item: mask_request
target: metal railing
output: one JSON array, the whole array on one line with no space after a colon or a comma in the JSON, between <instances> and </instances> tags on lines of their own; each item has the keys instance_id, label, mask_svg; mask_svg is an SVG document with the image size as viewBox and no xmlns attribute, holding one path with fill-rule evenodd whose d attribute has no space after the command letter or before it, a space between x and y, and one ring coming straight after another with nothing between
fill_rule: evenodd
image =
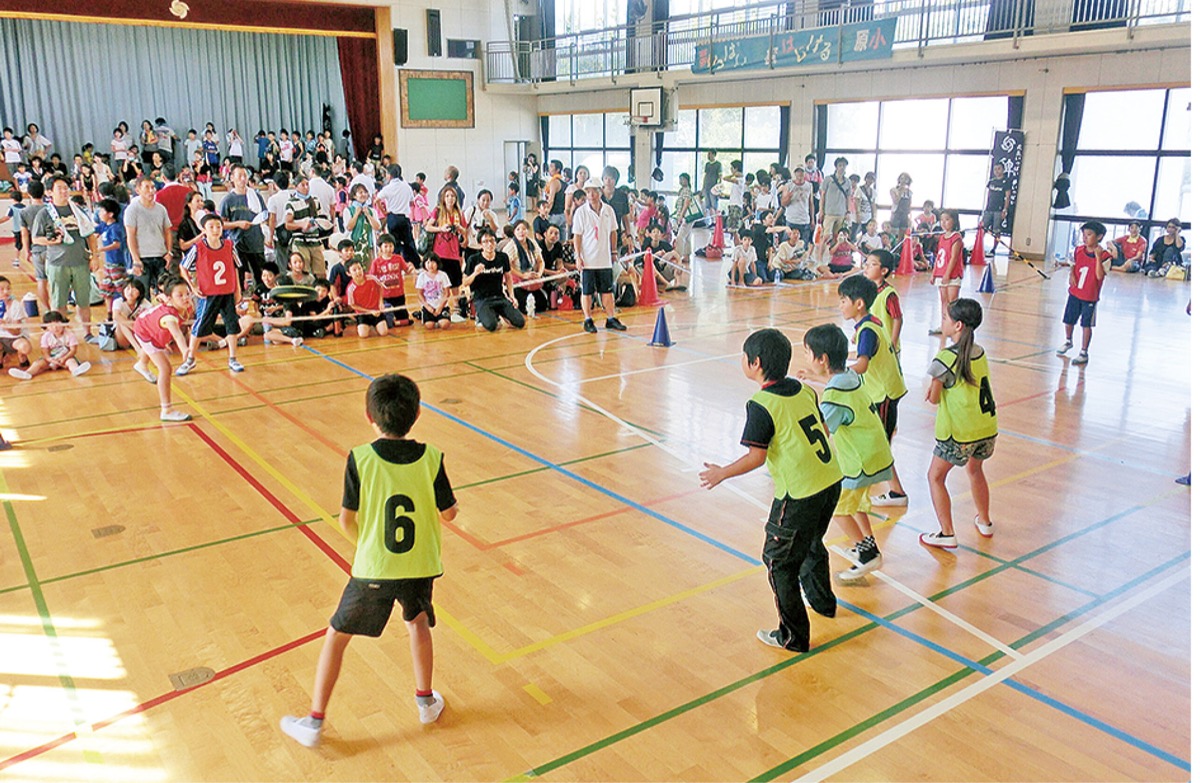
<instances>
[{"instance_id":1,"label":"metal railing","mask_svg":"<svg viewBox=\"0 0 1200 783\"><path fill-rule=\"evenodd\" d=\"M827 0L799 0L795 2L762 2L746 6L596 30L570 33L552 38L528 42L488 41L485 54L486 78L490 83L527 83L566 81L689 68L696 59L697 45L889 18L898 20L894 48L899 49L991 40L1011 40L1016 47L1021 38L1033 35L1100 29L1127 29L1130 37L1139 26L1190 22L1190 0L877 0L871 4L856 0L831 8Z\"/></svg>"}]
</instances>

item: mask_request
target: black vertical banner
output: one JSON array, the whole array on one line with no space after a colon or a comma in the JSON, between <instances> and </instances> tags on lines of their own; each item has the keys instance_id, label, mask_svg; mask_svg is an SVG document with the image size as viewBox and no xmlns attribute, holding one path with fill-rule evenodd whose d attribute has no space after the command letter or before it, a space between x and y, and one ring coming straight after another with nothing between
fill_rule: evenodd
<instances>
[{"instance_id":1,"label":"black vertical banner","mask_svg":"<svg viewBox=\"0 0 1200 783\"><path fill-rule=\"evenodd\" d=\"M1005 175L1011 187L1011 198L1007 216L1003 219L1000 234L1012 237L1012 221L1015 214L1018 195L1018 188L1023 156L1024 132L1019 130L995 131L988 177L991 178L995 164L1003 166Z\"/></svg>"}]
</instances>

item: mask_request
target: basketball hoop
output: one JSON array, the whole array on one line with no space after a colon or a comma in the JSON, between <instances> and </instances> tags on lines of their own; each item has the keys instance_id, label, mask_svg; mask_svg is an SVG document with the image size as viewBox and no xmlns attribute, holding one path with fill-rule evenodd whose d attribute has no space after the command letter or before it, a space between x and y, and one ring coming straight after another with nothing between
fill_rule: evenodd
<instances>
[{"instance_id":1,"label":"basketball hoop","mask_svg":"<svg viewBox=\"0 0 1200 783\"><path fill-rule=\"evenodd\" d=\"M651 117L643 115L641 116L631 116L631 124L635 126L645 126L649 121Z\"/></svg>"}]
</instances>

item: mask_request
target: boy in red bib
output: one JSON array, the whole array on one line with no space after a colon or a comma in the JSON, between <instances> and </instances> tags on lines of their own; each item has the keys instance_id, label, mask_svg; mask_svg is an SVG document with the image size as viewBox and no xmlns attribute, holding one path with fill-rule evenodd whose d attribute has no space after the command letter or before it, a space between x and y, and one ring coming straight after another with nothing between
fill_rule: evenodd
<instances>
[{"instance_id":1,"label":"boy in red bib","mask_svg":"<svg viewBox=\"0 0 1200 783\"><path fill-rule=\"evenodd\" d=\"M166 301L146 311L135 320L133 331L133 336L146 357L154 363L158 371L156 380L161 404L160 421L179 422L190 420L190 415L173 409L171 403L171 380L172 370L168 354L173 340L183 355L187 355L188 345L180 326L184 316L190 308L190 296L188 284L182 279L174 278L166 281L162 288Z\"/></svg>"},{"instance_id":2,"label":"boy in red bib","mask_svg":"<svg viewBox=\"0 0 1200 783\"><path fill-rule=\"evenodd\" d=\"M1112 257L1099 245L1106 233L1106 226L1096 221L1087 221L1081 228L1083 244L1076 247L1069 280L1069 294L1063 317L1065 328L1066 342L1055 352L1060 356L1064 356L1072 349L1074 327L1077 321L1082 328L1083 338L1080 352L1070 363L1079 366L1087 364L1090 358L1088 353L1095 321L1095 310L1107 271L1106 264Z\"/></svg>"},{"instance_id":3,"label":"boy in red bib","mask_svg":"<svg viewBox=\"0 0 1200 783\"><path fill-rule=\"evenodd\" d=\"M174 373L178 376L186 376L196 365L195 355L201 338L212 334L218 315L223 319L227 336L236 335L240 330L237 306L239 298L237 288L241 264L233 242L222 237L223 224L219 215L210 213L200 219L204 238L189 249L179 268L185 281L197 297L196 315L184 360ZM236 357L237 339L228 339L228 368L234 372L241 372L245 369Z\"/></svg>"}]
</instances>

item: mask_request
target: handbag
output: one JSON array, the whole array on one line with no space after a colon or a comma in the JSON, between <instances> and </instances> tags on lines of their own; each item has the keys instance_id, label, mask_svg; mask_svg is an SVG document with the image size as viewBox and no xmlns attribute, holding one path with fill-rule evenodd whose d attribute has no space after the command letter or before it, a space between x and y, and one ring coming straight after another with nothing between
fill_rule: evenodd
<instances>
[{"instance_id":1,"label":"handbag","mask_svg":"<svg viewBox=\"0 0 1200 783\"><path fill-rule=\"evenodd\" d=\"M416 248L418 253L423 256L430 252L432 243L432 235L423 226L419 229Z\"/></svg>"}]
</instances>

